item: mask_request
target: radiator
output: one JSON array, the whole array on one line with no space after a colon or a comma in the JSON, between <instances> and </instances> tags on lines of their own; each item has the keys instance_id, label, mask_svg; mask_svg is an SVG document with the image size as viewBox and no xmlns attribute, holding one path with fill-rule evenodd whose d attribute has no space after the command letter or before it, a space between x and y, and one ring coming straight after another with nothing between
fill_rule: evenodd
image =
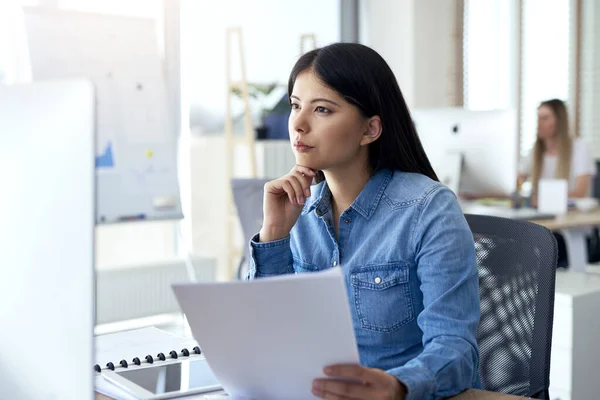
<instances>
[{"instance_id":1,"label":"radiator","mask_svg":"<svg viewBox=\"0 0 600 400\"><path fill-rule=\"evenodd\" d=\"M294 154L289 140L256 140L257 177L271 179L279 177L288 173L294 166L296 162Z\"/></svg>"},{"instance_id":2,"label":"radiator","mask_svg":"<svg viewBox=\"0 0 600 400\"><path fill-rule=\"evenodd\" d=\"M96 270L96 324L102 324L163 314L179 312L179 307L171 287L172 282L189 282L186 266L183 259L173 259L175 260L157 263L100 270ZM200 258L192 259L197 281L213 281L215 276L216 261L212 259Z\"/></svg>"}]
</instances>

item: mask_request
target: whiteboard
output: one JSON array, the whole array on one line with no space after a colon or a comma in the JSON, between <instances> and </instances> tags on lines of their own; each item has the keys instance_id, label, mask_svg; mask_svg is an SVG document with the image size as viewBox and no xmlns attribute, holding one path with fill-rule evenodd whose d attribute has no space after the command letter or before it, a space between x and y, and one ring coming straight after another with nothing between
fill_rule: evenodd
<instances>
[{"instance_id":1,"label":"whiteboard","mask_svg":"<svg viewBox=\"0 0 600 400\"><path fill-rule=\"evenodd\" d=\"M106 223L142 219L176 219L182 217L177 170L178 133L174 122L173 107L169 106L164 62L159 53L155 20L151 19L31 7L26 7L24 15L34 81L60 78L83 77L91 79L96 88L96 155L97 199L96 222Z\"/></svg>"}]
</instances>

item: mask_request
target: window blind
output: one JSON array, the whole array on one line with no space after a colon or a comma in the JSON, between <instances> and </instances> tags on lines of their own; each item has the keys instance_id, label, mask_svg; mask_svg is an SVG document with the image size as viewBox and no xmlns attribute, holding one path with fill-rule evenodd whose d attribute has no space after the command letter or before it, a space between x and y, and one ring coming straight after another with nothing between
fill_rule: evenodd
<instances>
[{"instance_id":1,"label":"window blind","mask_svg":"<svg viewBox=\"0 0 600 400\"><path fill-rule=\"evenodd\" d=\"M596 158L600 158L600 3L596 0L582 0L581 43L581 65L580 76L581 80L580 101L580 116L579 123L581 136L590 143L592 155Z\"/></svg>"},{"instance_id":2,"label":"window blind","mask_svg":"<svg viewBox=\"0 0 600 400\"><path fill-rule=\"evenodd\" d=\"M473 110L484 110L510 108L516 106L516 91L518 79L516 75L516 36L514 12L519 0L465 0L464 6L463 39L463 95L465 108Z\"/></svg>"},{"instance_id":3,"label":"window blind","mask_svg":"<svg viewBox=\"0 0 600 400\"><path fill-rule=\"evenodd\" d=\"M33 2L22 0L19 2L6 2L0 1L0 83L10 84L27 82L31 81L31 74L28 50L21 7L21 3L26 4Z\"/></svg>"},{"instance_id":4,"label":"window blind","mask_svg":"<svg viewBox=\"0 0 600 400\"><path fill-rule=\"evenodd\" d=\"M572 26L572 14L574 10L574 0L521 0L521 14L522 18L520 95L521 99L521 130L520 147L522 156L527 155L531 150L536 138L537 124L537 108L540 102L548 99L557 98L567 102L570 110L574 94L571 88L571 82L573 71L573 59L572 38L576 33Z\"/></svg>"}]
</instances>

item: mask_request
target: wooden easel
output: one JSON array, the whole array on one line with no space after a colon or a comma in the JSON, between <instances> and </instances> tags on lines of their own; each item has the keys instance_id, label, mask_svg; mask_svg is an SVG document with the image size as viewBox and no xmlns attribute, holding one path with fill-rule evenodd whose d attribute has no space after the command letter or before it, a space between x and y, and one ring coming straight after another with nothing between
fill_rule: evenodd
<instances>
[{"instance_id":1,"label":"wooden easel","mask_svg":"<svg viewBox=\"0 0 600 400\"><path fill-rule=\"evenodd\" d=\"M235 275L235 268L234 261L242 256L244 248L240 250L234 243L235 228L239 224L230 183L233 176L234 167L233 152L236 144L244 144L248 153L250 177L257 178L257 168L255 142L255 134L251 116L249 95L241 28L227 28L226 35L226 65L227 87L227 99L225 119L226 175L229 191L227 205L226 237L227 243L227 270L226 279L231 280ZM234 136L233 127L232 102L234 89L239 91L244 105L244 136ZM234 36L237 36L237 42L241 76L239 81L232 78L232 57ZM316 34L305 34L300 36L300 50L303 55L306 50L306 42L310 43L309 49L316 49Z\"/></svg>"},{"instance_id":2,"label":"wooden easel","mask_svg":"<svg viewBox=\"0 0 600 400\"><path fill-rule=\"evenodd\" d=\"M316 35L314 34L304 34L300 36L300 53L301 55L306 53L306 51L310 51L309 50L305 50L305 45L306 41L310 41L311 45L310 50L317 49L316 40Z\"/></svg>"},{"instance_id":3,"label":"wooden easel","mask_svg":"<svg viewBox=\"0 0 600 400\"><path fill-rule=\"evenodd\" d=\"M227 97L224 130L225 130L226 174L228 189L226 232L227 248L227 274L226 279L230 280L234 275L234 261L239 252L233 242L233 237L238 220L230 184L234 174L234 161L233 156L235 145L240 143L245 145L248 153L250 177L255 178L257 174L255 143L255 135L250 108L248 85L246 74L245 62L241 28L227 28L226 35L226 65L227 87ZM233 127L232 102L234 89L239 91L244 105L243 119L244 123L244 136L234 136ZM241 76L239 80L234 80L232 76L232 56L234 36L237 36L237 42Z\"/></svg>"}]
</instances>

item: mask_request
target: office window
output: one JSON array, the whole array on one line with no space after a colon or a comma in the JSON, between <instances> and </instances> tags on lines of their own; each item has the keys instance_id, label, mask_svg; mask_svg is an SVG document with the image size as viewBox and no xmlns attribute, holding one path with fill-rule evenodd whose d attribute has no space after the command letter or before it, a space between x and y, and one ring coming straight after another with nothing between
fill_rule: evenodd
<instances>
[{"instance_id":1,"label":"office window","mask_svg":"<svg viewBox=\"0 0 600 400\"><path fill-rule=\"evenodd\" d=\"M558 98L568 102L572 120L576 118L573 100L574 94L575 56L573 46L576 34L573 25L576 0L465 0L464 17L464 104L466 108L476 110L515 107L520 107L521 118L519 122L521 156L528 154L535 140L537 124L537 107L541 101L552 98ZM592 0L587 8L595 8Z\"/></svg>"},{"instance_id":2,"label":"office window","mask_svg":"<svg viewBox=\"0 0 600 400\"><path fill-rule=\"evenodd\" d=\"M37 1L33 0L16 0L14 1L0 1L0 83L9 84L27 82L31 80L31 74L27 44L25 31L21 7L37 5Z\"/></svg>"},{"instance_id":3,"label":"office window","mask_svg":"<svg viewBox=\"0 0 600 400\"><path fill-rule=\"evenodd\" d=\"M535 141L537 126L537 108L540 102L549 99L556 98L569 102L573 100L570 86L572 59L571 37L573 33L571 23L572 4L573 0L522 0L522 6L521 93L521 156L529 153ZM575 119L575 114L569 116Z\"/></svg>"},{"instance_id":4,"label":"office window","mask_svg":"<svg viewBox=\"0 0 600 400\"><path fill-rule=\"evenodd\" d=\"M580 134L586 141L592 145L591 150L592 155L599 160L600 156L600 45L600 3L596 0L582 0L581 43L581 80L580 107L581 113L579 121L580 125Z\"/></svg>"},{"instance_id":5,"label":"office window","mask_svg":"<svg viewBox=\"0 0 600 400\"><path fill-rule=\"evenodd\" d=\"M516 71L518 53L517 44L518 28L515 13L519 1L513 0L465 0L464 11L463 46L463 53L464 107L473 110L503 109L516 106L516 97L518 89Z\"/></svg>"}]
</instances>

